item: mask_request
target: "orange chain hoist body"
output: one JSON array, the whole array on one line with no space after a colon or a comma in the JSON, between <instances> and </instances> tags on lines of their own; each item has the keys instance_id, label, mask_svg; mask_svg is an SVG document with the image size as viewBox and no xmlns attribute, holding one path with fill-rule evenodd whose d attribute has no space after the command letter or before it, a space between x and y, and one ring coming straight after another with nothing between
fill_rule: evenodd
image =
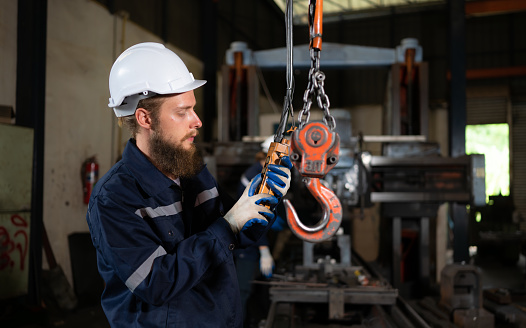
<instances>
[{"instance_id":1,"label":"orange chain hoist body","mask_svg":"<svg viewBox=\"0 0 526 328\"><path fill-rule=\"evenodd\" d=\"M338 133L331 131L325 124L318 122L310 122L303 127L293 132L291 139L291 151L290 158L293 164L298 170L303 177L322 178L337 164L339 158L339 151L340 139Z\"/></svg>"}]
</instances>

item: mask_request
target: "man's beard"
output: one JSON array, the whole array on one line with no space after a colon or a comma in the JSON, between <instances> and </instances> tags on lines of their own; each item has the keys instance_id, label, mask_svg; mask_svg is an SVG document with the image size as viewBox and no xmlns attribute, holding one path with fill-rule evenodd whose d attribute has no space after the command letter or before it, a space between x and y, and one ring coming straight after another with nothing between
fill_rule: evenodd
<instances>
[{"instance_id":1,"label":"man's beard","mask_svg":"<svg viewBox=\"0 0 526 328\"><path fill-rule=\"evenodd\" d=\"M149 141L150 156L153 163L160 171L169 176L176 178L187 178L196 175L202 168L203 164L203 160L201 155L197 148L192 144L190 149L185 149L180 145L174 145L164 139L158 128L154 130ZM183 137L183 140L189 137L191 135Z\"/></svg>"}]
</instances>

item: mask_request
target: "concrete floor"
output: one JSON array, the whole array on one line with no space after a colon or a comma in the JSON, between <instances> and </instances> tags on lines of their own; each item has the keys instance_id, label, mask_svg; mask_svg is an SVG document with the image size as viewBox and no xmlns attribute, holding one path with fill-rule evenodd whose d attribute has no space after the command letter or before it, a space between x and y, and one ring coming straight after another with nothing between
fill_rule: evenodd
<instances>
[{"instance_id":1,"label":"concrete floor","mask_svg":"<svg viewBox=\"0 0 526 328\"><path fill-rule=\"evenodd\" d=\"M55 327L66 328L111 328L108 323L100 306L96 305L89 305L81 307L69 312L61 311L56 308L47 306L44 308L29 308L20 304L14 303L6 307L0 315L0 327L5 328L42 328Z\"/></svg>"},{"instance_id":2,"label":"concrete floor","mask_svg":"<svg viewBox=\"0 0 526 328\"><path fill-rule=\"evenodd\" d=\"M59 310L53 305L49 306L45 309L40 308L36 309L29 309L15 303L0 307L0 327L11 328L46 328L50 327L71 328L108 328L110 327L106 320L103 312L98 304L86 304L70 312L64 312ZM516 264L508 265L504 265L495 258L475 258L474 264L482 269L482 284L484 289L489 288L504 288L512 290L525 290L526 274L526 259L522 254Z\"/></svg>"}]
</instances>

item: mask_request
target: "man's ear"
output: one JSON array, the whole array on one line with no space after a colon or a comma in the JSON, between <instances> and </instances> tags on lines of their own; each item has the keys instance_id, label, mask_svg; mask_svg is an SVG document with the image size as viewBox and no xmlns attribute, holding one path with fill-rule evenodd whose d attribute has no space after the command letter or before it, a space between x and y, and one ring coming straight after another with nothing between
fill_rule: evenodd
<instances>
[{"instance_id":1,"label":"man's ear","mask_svg":"<svg viewBox=\"0 0 526 328\"><path fill-rule=\"evenodd\" d=\"M140 126L144 128L149 129L151 128L151 117L149 111L143 108L137 108L135 112L135 116L137 121Z\"/></svg>"}]
</instances>

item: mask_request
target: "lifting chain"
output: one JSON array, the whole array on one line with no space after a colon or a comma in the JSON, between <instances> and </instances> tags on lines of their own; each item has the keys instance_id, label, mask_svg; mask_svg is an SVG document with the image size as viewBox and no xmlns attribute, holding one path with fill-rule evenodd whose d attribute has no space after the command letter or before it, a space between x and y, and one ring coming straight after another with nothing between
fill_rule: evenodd
<instances>
[{"instance_id":1,"label":"lifting chain","mask_svg":"<svg viewBox=\"0 0 526 328\"><path fill-rule=\"evenodd\" d=\"M303 128L306 123L308 123L310 116L310 111L314 97L319 108L323 110L324 114L323 121L329 128L332 132L336 126L335 118L331 115L329 110L330 104L329 98L325 92L324 88L325 74L320 69L320 50L314 48L310 48L311 67L309 71L308 84L303 97L303 107L298 116L299 122L299 129Z\"/></svg>"}]
</instances>

